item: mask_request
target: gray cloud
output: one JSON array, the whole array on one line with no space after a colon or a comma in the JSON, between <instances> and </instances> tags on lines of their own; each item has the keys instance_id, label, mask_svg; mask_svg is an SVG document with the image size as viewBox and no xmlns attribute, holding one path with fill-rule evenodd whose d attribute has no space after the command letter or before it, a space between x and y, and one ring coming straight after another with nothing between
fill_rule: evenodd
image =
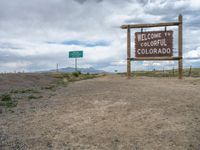
<instances>
[{"instance_id":1,"label":"gray cloud","mask_svg":"<svg viewBox=\"0 0 200 150\"><path fill-rule=\"evenodd\" d=\"M15 44L7 42L0 42L0 49L23 49L23 48Z\"/></svg>"},{"instance_id":2,"label":"gray cloud","mask_svg":"<svg viewBox=\"0 0 200 150\"><path fill-rule=\"evenodd\" d=\"M74 0L80 3L81 4L86 3L84 2L89 2L89 0ZM93 0L97 2L102 2L104 0Z\"/></svg>"},{"instance_id":3,"label":"gray cloud","mask_svg":"<svg viewBox=\"0 0 200 150\"><path fill-rule=\"evenodd\" d=\"M92 66L100 69L108 66L112 67L113 61L118 61L126 59L126 32L119 28L120 24L135 23L147 23L156 22L177 21L178 14L182 13L184 21L184 52L197 49L199 47L200 40L198 36L199 34L200 16L199 12L200 8L189 5L193 2L186 0L173 1L169 0L85 0L16 0L12 1L6 0L0 0L0 64L1 66L6 64L13 63L24 65L28 70L32 70L51 68L57 63L70 66L74 63L70 59L66 63L67 52L70 50L83 49L87 52L87 58L85 58L81 61L81 65ZM90 41L89 45L98 41L110 41L110 43L103 47L97 46L87 48L84 44L70 45L66 45L60 46L56 44L45 44L45 41L51 41L54 43L58 43L61 41L74 41ZM0 71L4 71L6 68L1 69ZM9 69L13 69L11 64ZM18 62L25 62L21 64ZM177 41L175 38L175 44Z\"/></svg>"},{"instance_id":4,"label":"gray cloud","mask_svg":"<svg viewBox=\"0 0 200 150\"><path fill-rule=\"evenodd\" d=\"M74 0L82 4L88 0Z\"/></svg>"}]
</instances>

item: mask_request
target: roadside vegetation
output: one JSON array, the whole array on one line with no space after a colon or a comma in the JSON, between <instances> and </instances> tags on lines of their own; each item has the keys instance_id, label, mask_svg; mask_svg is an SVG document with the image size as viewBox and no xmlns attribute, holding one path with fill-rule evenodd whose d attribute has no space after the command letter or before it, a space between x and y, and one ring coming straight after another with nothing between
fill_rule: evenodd
<instances>
[{"instance_id":1,"label":"roadside vegetation","mask_svg":"<svg viewBox=\"0 0 200 150\"><path fill-rule=\"evenodd\" d=\"M11 95L6 93L7 94L2 94L0 97L0 106L6 107L7 108L11 108L17 106L17 101L12 98Z\"/></svg>"},{"instance_id":2,"label":"roadside vegetation","mask_svg":"<svg viewBox=\"0 0 200 150\"><path fill-rule=\"evenodd\" d=\"M90 79L100 77L105 75L96 74L92 74L88 73L87 74L83 74L80 72L74 72L72 73L56 73L52 74L52 77L57 78L57 83L60 84L65 84L69 82L72 82L82 80Z\"/></svg>"},{"instance_id":3,"label":"roadside vegetation","mask_svg":"<svg viewBox=\"0 0 200 150\"><path fill-rule=\"evenodd\" d=\"M95 78L100 77L105 75L93 74L86 73L88 74L82 74L81 72L65 73L61 73L57 72L59 73L54 73L46 74L51 78L53 78L52 82L50 84L43 86L36 86L29 88L19 88L11 89L11 90L4 93L0 93L0 112L2 112L2 109L9 110L12 108L17 106L19 100L37 100L41 99L45 97L44 93L49 93L48 95L52 96L56 94L52 93L55 92L58 87L63 86L67 86L68 84L68 83L77 81Z\"/></svg>"},{"instance_id":4,"label":"roadside vegetation","mask_svg":"<svg viewBox=\"0 0 200 150\"><path fill-rule=\"evenodd\" d=\"M136 71L132 72L132 76L135 77L145 76L148 77L178 77L178 71L177 69L174 69L170 70L160 70L144 71ZM200 77L200 68L186 68L188 69L184 69L183 72L183 76L186 77ZM120 75L124 75L127 73L117 73Z\"/></svg>"}]
</instances>

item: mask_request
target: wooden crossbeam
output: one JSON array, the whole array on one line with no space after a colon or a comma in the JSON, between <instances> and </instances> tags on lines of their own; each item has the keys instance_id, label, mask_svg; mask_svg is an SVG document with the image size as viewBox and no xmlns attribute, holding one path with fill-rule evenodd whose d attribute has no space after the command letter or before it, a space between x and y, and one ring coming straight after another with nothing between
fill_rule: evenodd
<instances>
[{"instance_id":1,"label":"wooden crossbeam","mask_svg":"<svg viewBox=\"0 0 200 150\"><path fill-rule=\"evenodd\" d=\"M169 26L177 26L181 23L179 22L165 22L167 23L162 23L148 24L136 24L122 25L121 27L122 29L135 28L147 28L154 27Z\"/></svg>"},{"instance_id":2,"label":"wooden crossbeam","mask_svg":"<svg viewBox=\"0 0 200 150\"><path fill-rule=\"evenodd\" d=\"M181 57L138 57L136 58L130 58L131 61L145 61L143 60L148 61L156 61L169 60L179 60L183 58Z\"/></svg>"}]
</instances>

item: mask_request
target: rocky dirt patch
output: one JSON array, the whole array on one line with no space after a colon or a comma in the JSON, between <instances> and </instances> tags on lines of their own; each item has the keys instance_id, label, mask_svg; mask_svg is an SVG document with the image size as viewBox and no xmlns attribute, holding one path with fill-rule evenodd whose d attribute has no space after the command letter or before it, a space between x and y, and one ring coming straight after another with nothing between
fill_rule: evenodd
<instances>
[{"instance_id":1,"label":"rocky dirt patch","mask_svg":"<svg viewBox=\"0 0 200 150\"><path fill-rule=\"evenodd\" d=\"M16 108L14 112L9 112L0 114L1 119L0 122L0 149L88 149L94 150L97 149L114 150L121 149L125 150L162 149L169 150L200 149L200 88L199 79L187 78L183 80L179 80L175 78L157 78L139 77L129 80L124 77L110 76L71 83L67 86L62 86L53 92L46 92L46 95L36 101L32 100L31 102L21 101ZM48 97L49 93L54 95Z\"/></svg>"}]
</instances>

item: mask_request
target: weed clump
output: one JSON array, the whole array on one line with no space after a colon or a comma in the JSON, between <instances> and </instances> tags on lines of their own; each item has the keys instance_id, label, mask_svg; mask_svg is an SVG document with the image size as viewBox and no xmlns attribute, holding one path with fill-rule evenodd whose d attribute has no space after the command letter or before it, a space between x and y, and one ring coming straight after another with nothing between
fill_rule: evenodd
<instances>
[{"instance_id":1,"label":"weed clump","mask_svg":"<svg viewBox=\"0 0 200 150\"><path fill-rule=\"evenodd\" d=\"M55 86L56 85L50 85L48 86L42 87L42 89L53 90L54 90Z\"/></svg>"},{"instance_id":2,"label":"weed clump","mask_svg":"<svg viewBox=\"0 0 200 150\"><path fill-rule=\"evenodd\" d=\"M0 97L0 106L3 106L9 108L17 106L17 101L13 100L10 95L11 94L2 94Z\"/></svg>"},{"instance_id":3,"label":"weed clump","mask_svg":"<svg viewBox=\"0 0 200 150\"><path fill-rule=\"evenodd\" d=\"M44 96L40 96L30 95L29 94L28 99L39 99L43 97Z\"/></svg>"},{"instance_id":4,"label":"weed clump","mask_svg":"<svg viewBox=\"0 0 200 150\"><path fill-rule=\"evenodd\" d=\"M67 85L68 82L73 82L82 80L91 79L98 77L100 77L104 75L95 74L91 74L88 72L85 74L80 72L82 71L75 71L77 72L67 73L58 73L52 74L52 77L56 78L55 84L58 85L65 85L63 86Z\"/></svg>"},{"instance_id":5,"label":"weed clump","mask_svg":"<svg viewBox=\"0 0 200 150\"><path fill-rule=\"evenodd\" d=\"M31 93L38 93L40 92L34 89L23 89L17 90L19 89L15 90L11 90L10 93L18 94Z\"/></svg>"},{"instance_id":6,"label":"weed clump","mask_svg":"<svg viewBox=\"0 0 200 150\"><path fill-rule=\"evenodd\" d=\"M79 77L80 74L81 76L81 72L79 70L78 72L74 72L71 74L75 77Z\"/></svg>"},{"instance_id":7,"label":"weed clump","mask_svg":"<svg viewBox=\"0 0 200 150\"><path fill-rule=\"evenodd\" d=\"M5 94L1 95L1 101L11 101L12 100L10 94Z\"/></svg>"}]
</instances>

